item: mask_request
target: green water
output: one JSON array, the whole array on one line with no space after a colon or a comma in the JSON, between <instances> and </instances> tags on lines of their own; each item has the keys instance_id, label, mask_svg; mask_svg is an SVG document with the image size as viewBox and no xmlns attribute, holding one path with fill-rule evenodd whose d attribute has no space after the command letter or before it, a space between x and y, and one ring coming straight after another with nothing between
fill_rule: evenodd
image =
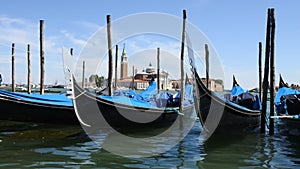
<instances>
[{"instance_id":1,"label":"green water","mask_svg":"<svg viewBox=\"0 0 300 169\"><path fill-rule=\"evenodd\" d=\"M20 123L0 121L0 167L3 168L206 168L210 169L225 168L231 169L236 168L300 168L300 128L288 130L285 126L277 127L276 132L274 136L269 136L256 133L248 134L239 134L229 135L223 134L213 135L207 142L203 143L200 137L201 128L198 121L184 140L168 151L162 154L156 156L144 158L127 158L116 155L106 151L100 147L86 136L80 126L69 126L47 125L28 123Z\"/></svg>"}]
</instances>

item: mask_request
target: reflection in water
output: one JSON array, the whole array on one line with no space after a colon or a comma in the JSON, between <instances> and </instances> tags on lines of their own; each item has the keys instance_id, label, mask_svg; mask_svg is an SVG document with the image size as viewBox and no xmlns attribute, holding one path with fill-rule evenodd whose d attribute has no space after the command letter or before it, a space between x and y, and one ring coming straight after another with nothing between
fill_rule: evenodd
<instances>
[{"instance_id":1,"label":"reflection in water","mask_svg":"<svg viewBox=\"0 0 300 169\"><path fill-rule=\"evenodd\" d=\"M77 168L82 167L93 168L97 167L110 168L211 168L292 168L299 167L300 161L300 132L295 129L291 130L284 125L280 124L280 128L278 127L274 136L261 135L256 133L246 134L219 134L213 135L210 139L205 142L198 136L202 130L198 121L188 135L181 142L165 153L146 158L127 158L116 155L106 151L86 136L80 127L60 126L42 125L23 123L16 123L0 122L0 167L9 168L7 167L20 168L26 167L33 168L47 167L54 168L61 168L65 167ZM108 135L102 135L103 142L107 141ZM167 142L167 140L162 141Z\"/></svg>"}]
</instances>

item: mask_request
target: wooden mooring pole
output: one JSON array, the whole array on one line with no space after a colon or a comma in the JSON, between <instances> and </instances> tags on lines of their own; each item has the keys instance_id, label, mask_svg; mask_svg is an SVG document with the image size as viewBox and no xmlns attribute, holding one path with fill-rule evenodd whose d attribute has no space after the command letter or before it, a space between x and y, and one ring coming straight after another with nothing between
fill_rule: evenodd
<instances>
[{"instance_id":1,"label":"wooden mooring pole","mask_svg":"<svg viewBox=\"0 0 300 169\"><path fill-rule=\"evenodd\" d=\"M135 77L134 66L132 68L132 84L131 82L132 85L131 87L133 91L134 89L134 79Z\"/></svg>"},{"instance_id":2,"label":"wooden mooring pole","mask_svg":"<svg viewBox=\"0 0 300 169\"><path fill-rule=\"evenodd\" d=\"M83 61L83 65L82 74L82 88L86 87L85 86L85 61Z\"/></svg>"},{"instance_id":3,"label":"wooden mooring pole","mask_svg":"<svg viewBox=\"0 0 300 169\"><path fill-rule=\"evenodd\" d=\"M118 63L118 45L116 45L115 61L115 77L114 86L114 90L117 90L117 85L118 81L117 77Z\"/></svg>"},{"instance_id":4,"label":"wooden mooring pole","mask_svg":"<svg viewBox=\"0 0 300 169\"><path fill-rule=\"evenodd\" d=\"M209 51L208 44L205 44L205 54L206 68L206 86L209 90Z\"/></svg>"},{"instance_id":5,"label":"wooden mooring pole","mask_svg":"<svg viewBox=\"0 0 300 169\"><path fill-rule=\"evenodd\" d=\"M259 68L259 99L262 100L262 42L259 42L259 54L258 58Z\"/></svg>"},{"instance_id":6,"label":"wooden mooring pole","mask_svg":"<svg viewBox=\"0 0 300 169\"><path fill-rule=\"evenodd\" d=\"M180 97L180 112L183 112L184 95L184 51L185 43L186 29L185 31L186 27L186 18L187 18L186 14L186 10L183 10L183 25L182 34L181 49L181 53L180 58L181 58L180 62L181 74L180 85L181 83L180 88L181 88L180 93L181 94Z\"/></svg>"},{"instance_id":7,"label":"wooden mooring pole","mask_svg":"<svg viewBox=\"0 0 300 169\"><path fill-rule=\"evenodd\" d=\"M108 63L109 61L108 66L108 92L109 96L112 96L112 81L113 65L113 61L112 50L111 33L111 22L110 15L107 15L106 20L107 18L107 31L108 47L108 54L109 56Z\"/></svg>"},{"instance_id":8,"label":"wooden mooring pole","mask_svg":"<svg viewBox=\"0 0 300 169\"><path fill-rule=\"evenodd\" d=\"M40 94L44 94L44 20L40 20L40 74L41 72L40 77Z\"/></svg>"},{"instance_id":9,"label":"wooden mooring pole","mask_svg":"<svg viewBox=\"0 0 300 169\"><path fill-rule=\"evenodd\" d=\"M159 93L160 89L160 48L157 48L157 93Z\"/></svg>"},{"instance_id":10,"label":"wooden mooring pole","mask_svg":"<svg viewBox=\"0 0 300 169\"><path fill-rule=\"evenodd\" d=\"M27 93L30 94L31 94L31 83L30 79L31 73L30 64L31 66L30 59L30 44L28 44L27 47L27 71L28 69L27 74L28 72L27 76L28 74L27 79Z\"/></svg>"},{"instance_id":11,"label":"wooden mooring pole","mask_svg":"<svg viewBox=\"0 0 300 169\"><path fill-rule=\"evenodd\" d=\"M274 8L272 8L271 11L271 18L270 16L271 22L271 35L270 39L271 43L270 50L270 108L269 124L269 134L272 135L274 134L274 119L270 117L273 117L274 115L274 101L275 93L274 95L275 73L275 52L275 23Z\"/></svg>"},{"instance_id":12,"label":"wooden mooring pole","mask_svg":"<svg viewBox=\"0 0 300 169\"><path fill-rule=\"evenodd\" d=\"M14 78L15 73L14 60L15 62L14 50L15 52L14 48L15 50L15 45L16 44L12 43L12 56L11 54L12 58L12 92L15 92L15 76Z\"/></svg>"},{"instance_id":13,"label":"wooden mooring pole","mask_svg":"<svg viewBox=\"0 0 300 169\"><path fill-rule=\"evenodd\" d=\"M269 69L270 51L270 30L271 26L270 21L271 21L270 17L271 11L272 10L268 9L267 27L266 34L266 40L265 57L265 66L264 71L263 88L262 106L261 121L261 133L265 133L266 118L267 102L267 97L269 84L268 80L269 74Z\"/></svg>"},{"instance_id":14,"label":"wooden mooring pole","mask_svg":"<svg viewBox=\"0 0 300 169\"><path fill-rule=\"evenodd\" d=\"M66 76L70 79L66 79L67 89L70 89L71 88L72 76L71 71L72 67L68 67L68 66L64 69L68 69L63 71L68 71L69 75L70 76ZM70 55L73 60L74 51L73 48L70 48ZM74 61L70 62L73 63L73 62ZM65 62L64 60L63 62Z\"/></svg>"}]
</instances>

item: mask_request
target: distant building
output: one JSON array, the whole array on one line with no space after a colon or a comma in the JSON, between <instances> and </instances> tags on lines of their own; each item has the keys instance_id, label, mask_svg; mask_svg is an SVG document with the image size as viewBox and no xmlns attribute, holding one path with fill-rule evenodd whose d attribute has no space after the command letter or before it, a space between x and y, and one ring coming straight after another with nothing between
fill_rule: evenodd
<instances>
[{"instance_id":1,"label":"distant building","mask_svg":"<svg viewBox=\"0 0 300 169\"><path fill-rule=\"evenodd\" d=\"M212 91L219 92L223 92L224 90L224 85L219 82L219 80L211 79L209 79L208 88ZM207 80L205 79L207 78L201 78L201 81L206 85Z\"/></svg>"},{"instance_id":2,"label":"distant building","mask_svg":"<svg viewBox=\"0 0 300 169\"><path fill-rule=\"evenodd\" d=\"M149 86L149 82L153 79L152 78L157 80L157 72L155 66L154 68L150 62L149 66L141 71L135 70L134 80L134 84L132 84L133 80L132 81L132 77L128 77L128 62L126 54L125 43L124 45L122 55L121 57L120 80L118 80L118 86L122 88L132 88L132 86L136 89L145 89ZM169 74L167 71L162 70L160 73L160 89L164 90L172 88L169 77L168 78Z\"/></svg>"},{"instance_id":3,"label":"distant building","mask_svg":"<svg viewBox=\"0 0 300 169\"><path fill-rule=\"evenodd\" d=\"M119 81L118 80L118 85L120 88L141 89L146 89L149 85L149 81L142 80L136 79L135 79L133 83L133 80L130 78L126 78L128 79L123 79Z\"/></svg>"},{"instance_id":4,"label":"distant building","mask_svg":"<svg viewBox=\"0 0 300 169\"><path fill-rule=\"evenodd\" d=\"M121 72L120 78L118 81L118 88L123 88L146 89L149 85L149 83L153 78L157 83L157 70L154 66L153 68L151 61L148 66L142 70L138 72L137 68L134 72L134 83L133 81L133 77L128 77L128 62L126 54L125 43L123 49L123 50L121 58L121 68L120 72ZM160 79L160 90L165 90L180 89L181 85L180 80L173 80L169 79L169 74L166 70L161 70L159 75ZM208 88L213 91L219 92L223 92L224 91L224 87L221 80L210 79L209 82L209 86ZM202 81L205 85L206 83L206 79L202 77ZM192 79L189 79L190 82L192 82Z\"/></svg>"},{"instance_id":5,"label":"distant building","mask_svg":"<svg viewBox=\"0 0 300 169\"><path fill-rule=\"evenodd\" d=\"M152 65L150 62L149 66L141 71L134 71L136 72L134 76L134 89L145 89L149 86L149 82L153 79L157 81L157 74L156 70ZM160 89L163 90L172 89L171 81L170 80L168 76L169 76L169 73L163 70L160 73ZM133 83L132 77L129 77L125 78L118 80L118 86L121 87L128 88L132 88L132 81Z\"/></svg>"},{"instance_id":6,"label":"distant building","mask_svg":"<svg viewBox=\"0 0 300 169\"><path fill-rule=\"evenodd\" d=\"M92 76L88 79L89 78L84 78L84 86L82 87L87 88L95 88L93 89L97 88L95 80L95 78L96 77ZM81 86L83 85L82 82L78 82L78 85Z\"/></svg>"}]
</instances>

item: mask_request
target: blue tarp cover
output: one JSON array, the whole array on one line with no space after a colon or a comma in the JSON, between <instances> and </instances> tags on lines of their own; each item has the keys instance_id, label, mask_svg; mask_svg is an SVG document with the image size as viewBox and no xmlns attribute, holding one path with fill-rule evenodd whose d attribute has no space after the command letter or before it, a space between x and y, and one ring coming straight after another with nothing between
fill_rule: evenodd
<instances>
[{"instance_id":1,"label":"blue tarp cover","mask_svg":"<svg viewBox=\"0 0 300 169\"><path fill-rule=\"evenodd\" d=\"M32 102L39 103L54 105L69 106L73 106L72 101L71 99L67 98L68 97L64 94L46 94L42 95L34 93L30 94L17 92L11 92L3 90L0 90L0 94L19 99Z\"/></svg>"},{"instance_id":2,"label":"blue tarp cover","mask_svg":"<svg viewBox=\"0 0 300 169\"><path fill-rule=\"evenodd\" d=\"M124 104L132 106L142 107L147 108L157 108L157 107L150 104L150 102L148 102L125 96L98 96L101 98L111 101L118 103Z\"/></svg>"},{"instance_id":3,"label":"blue tarp cover","mask_svg":"<svg viewBox=\"0 0 300 169\"><path fill-rule=\"evenodd\" d=\"M157 106L155 106L149 102L151 97L156 94L157 94L157 86L155 81L151 81L147 89L140 93L137 93L133 90L123 90L115 91L113 96L103 96L105 95L99 96L99 97L104 99L119 103L128 105L133 106L148 108L157 108Z\"/></svg>"},{"instance_id":4,"label":"blue tarp cover","mask_svg":"<svg viewBox=\"0 0 300 169\"><path fill-rule=\"evenodd\" d=\"M142 92L141 93L137 93L133 90L120 90L114 91L113 97L114 96L124 96L137 99L137 100L148 101L149 101L152 96L156 94L157 94L157 86L155 81L151 81L149 85L147 89L146 89Z\"/></svg>"},{"instance_id":5,"label":"blue tarp cover","mask_svg":"<svg viewBox=\"0 0 300 169\"><path fill-rule=\"evenodd\" d=\"M281 95L282 96L283 96L291 94L300 94L300 92L297 90L292 89L287 87L282 87L281 89L280 87L276 95L275 99L275 103L277 106L280 102Z\"/></svg>"},{"instance_id":6,"label":"blue tarp cover","mask_svg":"<svg viewBox=\"0 0 300 169\"><path fill-rule=\"evenodd\" d=\"M238 86L233 86L231 91L231 95L237 97L244 93L246 93L246 95L248 91L245 91L242 87ZM262 107L261 104L259 97L256 94L255 98L255 102L253 104L253 108L252 106L251 110L261 110ZM247 109L249 109L245 107L237 104L237 103L232 102L234 101L228 100L226 98L226 102L241 108Z\"/></svg>"},{"instance_id":7,"label":"blue tarp cover","mask_svg":"<svg viewBox=\"0 0 300 169\"><path fill-rule=\"evenodd\" d=\"M146 88L143 92L139 93L139 96L141 96L143 100L148 101L149 101L152 96L156 94L157 94L158 90L157 89L157 85L155 81L151 81L147 89Z\"/></svg>"},{"instance_id":8,"label":"blue tarp cover","mask_svg":"<svg viewBox=\"0 0 300 169\"><path fill-rule=\"evenodd\" d=\"M237 96L245 92L244 89L243 89L239 86L233 86L231 92L231 93L233 96Z\"/></svg>"},{"instance_id":9,"label":"blue tarp cover","mask_svg":"<svg viewBox=\"0 0 300 169\"><path fill-rule=\"evenodd\" d=\"M173 98L170 93L166 92L162 92L157 95L157 86L155 81L152 81L147 89L139 94L132 90L115 91L114 95L112 96L105 96L103 95L98 97L115 102L132 106L142 107L149 108L154 108L165 107L165 103L170 99L173 99ZM193 90L192 85L189 84L185 86L185 97L184 104L185 106L191 104L193 101ZM174 100L177 98L180 98L180 92L177 92L174 96ZM156 95L155 99L152 97Z\"/></svg>"}]
</instances>

